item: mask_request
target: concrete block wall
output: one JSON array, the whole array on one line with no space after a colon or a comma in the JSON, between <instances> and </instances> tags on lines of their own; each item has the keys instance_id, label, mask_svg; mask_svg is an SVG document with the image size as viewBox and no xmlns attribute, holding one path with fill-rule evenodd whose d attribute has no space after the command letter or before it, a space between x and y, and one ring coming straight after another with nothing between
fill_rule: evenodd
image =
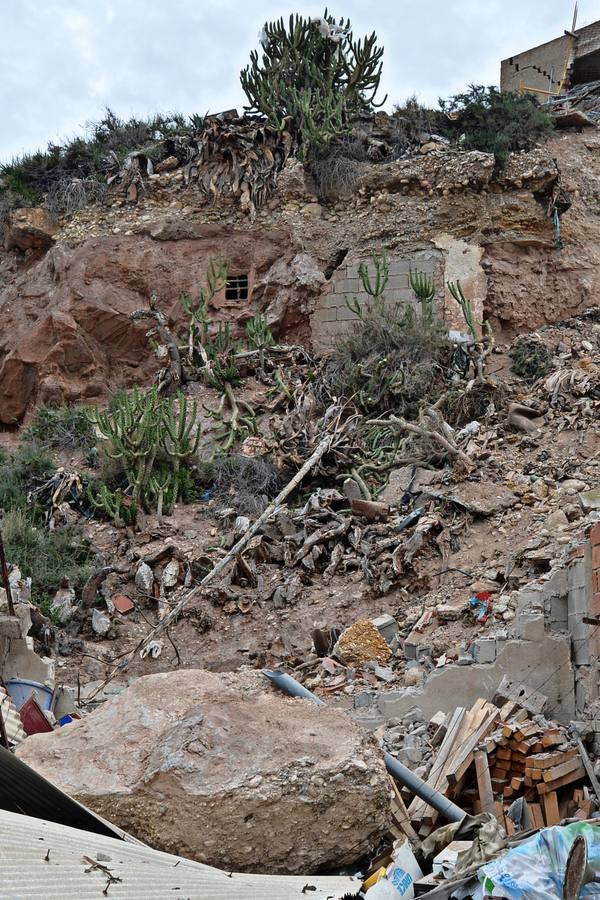
<instances>
[{"instance_id":1,"label":"concrete block wall","mask_svg":"<svg viewBox=\"0 0 600 900\"><path fill-rule=\"evenodd\" d=\"M325 353L332 351L336 344L351 328L357 317L347 306L347 301L356 298L361 306L367 304L370 298L364 289L358 271L362 259L347 262L334 272L328 292L322 295L311 320L313 346L318 352ZM443 297L443 277L440 264L441 254L431 253L427 257L417 256L407 258L390 255L389 277L384 295L387 302L402 305L410 305L417 310L418 306L414 293L409 285L409 272L414 269L432 276L437 283L439 295ZM367 257L363 260L369 266L369 271L373 276L374 268L371 258Z\"/></svg>"}]
</instances>

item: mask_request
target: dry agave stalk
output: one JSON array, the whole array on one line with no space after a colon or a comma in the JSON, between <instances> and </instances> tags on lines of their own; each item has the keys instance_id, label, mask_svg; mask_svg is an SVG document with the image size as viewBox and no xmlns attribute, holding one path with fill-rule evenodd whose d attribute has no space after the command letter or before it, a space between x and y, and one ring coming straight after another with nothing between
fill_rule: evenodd
<instances>
[{"instance_id":1,"label":"dry agave stalk","mask_svg":"<svg viewBox=\"0 0 600 900\"><path fill-rule=\"evenodd\" d=\"M185 166L184 175L186 182L197 181L202 191L214 199L227 195L239 197L242 208L252 214L266 202L273 192L278 174L284 166L293 146L292 136L286 131L281 132L267 126L244 119L239 119L229 122L215 118L210 120L196 143L198 151Z\"/></svg>"}]
</instances>

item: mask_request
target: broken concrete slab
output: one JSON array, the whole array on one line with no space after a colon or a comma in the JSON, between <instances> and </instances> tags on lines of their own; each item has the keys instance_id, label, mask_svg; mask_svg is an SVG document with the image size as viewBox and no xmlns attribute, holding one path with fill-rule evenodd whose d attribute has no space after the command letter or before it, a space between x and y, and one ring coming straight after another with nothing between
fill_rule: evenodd
<instances>
[{"instance_id":1,"label":"broken concrete slab","mask_svg":"<svg viewBox=\"0 0 600 900\"><path fill-rule=\"evenodd\" d=\"M532 686L540 689L541 684L548 699L547 713L562 722L568 722L575 714L575 688L573 667L571 661L571 643L569 635L547 633L542 642L511 640L498 642L495 662L486 664L473 663L465 677L465 667L448 664L430 673L423 684L417 687L381 692L377 695L372 710L361 710L362 714L383 715L388 719L401 716L414 706L418 706L425 718L430 717L440 710L451 713L457 706L470 707L480 696L492 700L504 675L531 681Z\"/></svg>"},{"instance_id":2,"label":"broken concrete slab","mask_svg":"<svg viewBox=\"0 0 600 900\"><path fill-rule=\"evenodd\" d=\"M508 701L512 701L526 709L532 714L542 714L548 705L548 698L540 692L533 689L530 685L514 681L511 676L505 675L502 680L495 695L494 702L501 705Z\"/></svg>"},{"instance_id":3,"label":"broken concrete slab","mask_svg":"<svg viewBox=\"0 0 600 900\"><path fill-rule=\"evenodd\" d=\"M390 824L389 782L377 741L352 722L344 712L283 696L254 670L224 675L189 669L143 677L82 720L52 734L32 736L19 747L19 756L45 777L154 847L220 866L227 870L302 873L336 867L359 857L379 840Z\"/></svg>"}]
</instances>

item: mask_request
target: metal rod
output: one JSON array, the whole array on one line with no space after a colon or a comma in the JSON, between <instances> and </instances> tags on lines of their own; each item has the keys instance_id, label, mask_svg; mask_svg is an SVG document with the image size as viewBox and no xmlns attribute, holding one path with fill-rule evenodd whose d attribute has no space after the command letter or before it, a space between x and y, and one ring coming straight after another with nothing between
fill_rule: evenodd
<instances>
[{"instance_id":1,"label":"metal rod","mask_svg":"<svg viewBox=\"0 0 600 900\"><path fill-rule=\"evenodd\" d=\"M0 565L2 577L7 597L9 615L16 616L13 602L9 577L4 548L3 539L0 531Z\"/></svg>"},{"instance_id":2,"label":"metal rod","mask_svg":"<svg viewBox=\"0 0 600 900\"><path fill-rule=\"evenodd\" d=\"M387 770L397 781L423 800L450 822L460 822L465 817L466 813L444 795L430 787L410 770L389 754L385 752L384 759ZM269 670L263 670L263 674L280 689L290 695L307 699L321 706L326 705L323 701L288 674Z\"/></svg>"}]
</instances>

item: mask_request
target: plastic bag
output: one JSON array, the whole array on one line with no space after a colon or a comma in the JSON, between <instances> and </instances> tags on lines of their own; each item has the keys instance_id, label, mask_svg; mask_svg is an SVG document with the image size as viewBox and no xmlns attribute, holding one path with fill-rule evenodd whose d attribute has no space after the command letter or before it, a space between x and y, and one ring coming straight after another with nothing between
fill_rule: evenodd
<instances>
[{"instance_id":1,"label":"plastic bag","mask_svg":"<svg viewBox=\"0 0 600 900\"><path fill-rule=\"evenodd\" d=\"M600 828L586 823L574 823L567 826L557 826L544 829L527 842L510 850L503 856L479 869L478 876L483 885L483 891L486 896L505 898L509 900L550 900L563 897L565 867L573 842L577 836L583 835L587 842L589 866L595 870L600 870ZM581 890L581 897L600 896L600 884L588 884Z\"/></svg>"},{"instance_id":2,"label":"plastic bag","mask_svg":"<svg viewBox=\"0 0 600 900\"><path fill-rule=\"evenodd\" d=\"M370 900L412 900L414 896L414 881L422 877L422 872L407 841L399 845L395 843L393 862L389 865L385 876L373 886L368 889L365 896Z\"/></svg>"}]
</instances>

